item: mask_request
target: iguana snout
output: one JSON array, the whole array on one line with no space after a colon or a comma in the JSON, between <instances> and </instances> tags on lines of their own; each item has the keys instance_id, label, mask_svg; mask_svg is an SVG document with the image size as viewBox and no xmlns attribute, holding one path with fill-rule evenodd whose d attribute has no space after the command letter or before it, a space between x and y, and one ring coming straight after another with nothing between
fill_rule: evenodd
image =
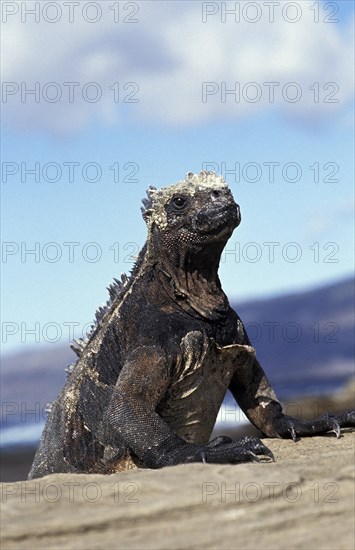
<instances>
[{"instance_id":1,"label":"iguana snout","mask_svg":"<svg viewBox=\"0 0 355 550\"><path fill-rule=\"evenodd\" d=\"M221 191L212 191L210 194L210 201L206 201L207 205L199 211L196 217L196 229L200 232L213 234L220 231L222 227L226 227L227 230L233 230L239 225L241 220L240 207L233 199L232 195L230 193L226 194ZM219 193L216 197L215 193Z\"/></svg>"}]
</instances>

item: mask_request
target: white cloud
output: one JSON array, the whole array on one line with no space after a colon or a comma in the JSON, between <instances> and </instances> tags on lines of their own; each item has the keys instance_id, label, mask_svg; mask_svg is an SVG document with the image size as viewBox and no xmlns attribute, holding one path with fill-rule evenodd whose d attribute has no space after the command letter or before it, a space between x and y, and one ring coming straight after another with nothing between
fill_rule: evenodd
<instances>
[{"instance_id":1,"label":"white cloud","mask_svg":"<svg viewBox=\"0 0 355 550\"><path fill-rule=\"evenodd\" d=\"M102 18L96 23L87 23L78 10L73 23L68 22L67 12L63 11L61 21L52 24L44 21L42 14L38 24L29 15L25 23L21 22L20 13L10 16L3 26L3 57L2 80L19 86L19 91L2 104L6 124L21 130L38 130L60 135L81 130L91 124L119 123L121 112L136 119L181 126L190 126L201 122L242 117L275 107L287 118L297 118L303 124L315 124L338 116L339 120L345 120L348 106L353 94L353 79L352 58L353 46L352 25L313 23L313 13L309 8L312 3L307 0L297 4L302 7L302 18L296 23L285 22L275 8L275 22L268 23L268 13L264 11L258 24L242 21L236 24L230 16L224 24L219 13L201 22L201 2L139 2L138 23L124 23L121 19L130 17L130 10L120 12L121 22L115 23L107 2L102 3ZM255 103L242 99L236 103L231 93L221 102L222 81L231 90L238 81L246 98L252 100L252 94L261 92L261 99ZM39 103L35 102L33 96L21 97L20 89L22 81L31 89L38 81L40 89ZM82 98L82 91L88 100L94 96L95 88L84 88L87 82L96 82L102 91L102 98L93 104ZM215 93L202 101L202 82L215 82ZM68 100L68 88L64 82L79 82L72 104ZM108 88L115 82L120 82L120 102L113 102L114 92ZM276 82L274 105L269 102L269 87L263 82ZM301 90L302 98L294 103L284 100L282 90L291 97ZM59 101L52 103L42 97L52 97L57 89L63 94ZM316 88L308 89L315 82L319 83L320 102L313 101ZM131 97L135 87L122 88L128 81L137 83L140 91ZM128 98L139 99L139 103L126 103ZM57 82L57 88L44 86L50 82ZM332 103L322 101L327 98L339 100ZM324 83L336 83L323 90ZM215 2L210 5L220 9L220 4ZM247 86L254 81L258 86ZM287 84L297 82L297 87Z\"/></svg>"}]
</instances>

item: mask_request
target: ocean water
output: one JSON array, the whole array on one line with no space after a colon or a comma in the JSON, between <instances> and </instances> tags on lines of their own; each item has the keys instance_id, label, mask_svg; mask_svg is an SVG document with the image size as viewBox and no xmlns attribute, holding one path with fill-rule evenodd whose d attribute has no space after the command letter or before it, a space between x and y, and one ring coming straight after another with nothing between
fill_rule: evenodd
<instances>
[{"instance_id":1,"label":"ocean water","mask_svg":"<svg viewBox=\"0 0 355 550\"><path fill-rule=\"evenodd\" d=\"M0 431L0 448L8 448L24 446L29 447L36 446L38 445L45 422L33 423L19 424L2 428Z\"/></svg>"}]
</instances>

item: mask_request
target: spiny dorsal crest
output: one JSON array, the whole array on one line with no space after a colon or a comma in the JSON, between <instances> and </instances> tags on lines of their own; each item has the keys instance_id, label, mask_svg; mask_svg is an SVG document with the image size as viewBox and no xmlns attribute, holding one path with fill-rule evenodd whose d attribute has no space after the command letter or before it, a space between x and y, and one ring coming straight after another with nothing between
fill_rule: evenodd
<instances>
[{"instance_id":1,"label":"spiny dorsal crest","mask_svg":"<svg viewBox=\"0 0 355 550\"><path fill-rule=\"evenodd\" d=\"M107 288L109 292L109 298L104 305L98 307L95 313L95 317L94 322L91 326L91 331L88 333L87 338L74 339L74 343L70 345L71 348L79 358L81 357L84 349L85 349L90 338L105 316L109 312L112 305L117 303L122 297L129 284L130 280L126 274L122 272L121 277L121 281L116 278L114 278L112 283L109 284Z\"/></svg>"},{"instance_id":2,"label":"spiny dorsal crest","mask_svg":"<svg viewBox=\"0 0 355 550\"><path fill-rule=\"evenodd\" d=\"M77 339L74 339L74 343L76 344L71 344L70 347L75 353L78 357L80 357L87 344L88 340L88 338L81 338Z\"/></svg>"},{"instance_id":3,"label":"spiny dorsal crest","mask_svg":"<svg viewBox=\"0 0 355 550\"><path fill-rule=\"evenodd\" d=\"M147 192L147 198L143 199L142 215L150 227L153 222L162 230L167 227L167 217L165 209L165 205L170 201L173 196L179 193L192 196L198 191L209 188L211 189L226 188L228 187L223 177L217 175L213 172L203 171L198 174L188 172L184 180L179 181L175 184L162 188L158 190L154 187L150 186Z\"/></svg>"}]
</instances>

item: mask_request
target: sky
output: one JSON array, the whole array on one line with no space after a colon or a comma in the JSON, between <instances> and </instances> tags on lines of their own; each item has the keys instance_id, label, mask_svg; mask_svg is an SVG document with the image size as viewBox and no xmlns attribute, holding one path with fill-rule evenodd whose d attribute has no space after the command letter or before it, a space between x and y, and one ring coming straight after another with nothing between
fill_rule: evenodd
<instances>
[{"instance_id":1,"label":"sky","mask_svg":"<svg viewBox=\"0 0 355 550\"><path fill-rule=\"evenodd\" d=\"M22 351L35 344L69 341L74 333L79 337L91 321L96 307L107 300L106 284L123 272L128 272L145 238L145 225L140 213L140 203L149 184L158 187L182 180L187 172L210 169L224 175L242 211L242 222L231 238L222 257L220 275L225 292L236 302L311 288L351 275L354 264L354 200L353 51L354 5L352 1L244 2L155 1L111 2L2 2L2 97L1 101L2 131L1 191L2 205L2 352Z\"/></svg>"}]
</instances>

